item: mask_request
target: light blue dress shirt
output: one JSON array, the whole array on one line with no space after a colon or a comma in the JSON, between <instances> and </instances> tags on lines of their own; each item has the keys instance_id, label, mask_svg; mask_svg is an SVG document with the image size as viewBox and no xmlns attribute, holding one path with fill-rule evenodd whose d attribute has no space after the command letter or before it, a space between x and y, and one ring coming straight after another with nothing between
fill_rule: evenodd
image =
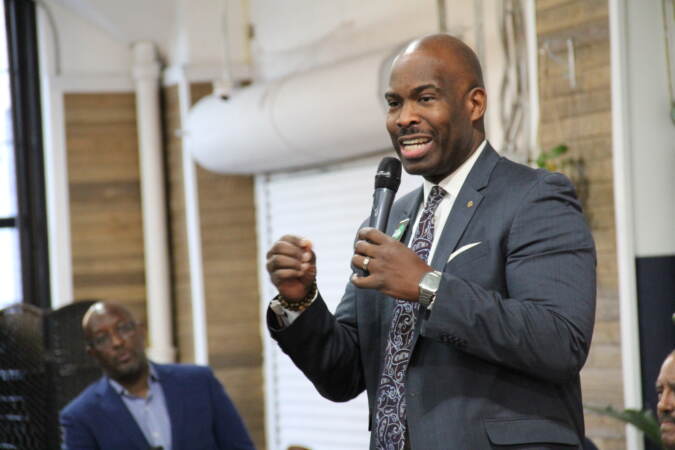
<instances>
[{"instance_id":1,"label":"light blue dress shirt","mask_svg":"<svg viewBox=\"0 0 675 450\"><path fill-rule=\"evenodd\" d=\"M120 396L142 431L148 441L152 447L160 447L164 450L171 450L171 422L166 404L163 390L159 382L159 378L151 363L149 369L148 383L149 389L147 397L137 397L128 392L125 388L115 381L109 378L108 381L113 388Z\"/></svg>"}]
</instances>

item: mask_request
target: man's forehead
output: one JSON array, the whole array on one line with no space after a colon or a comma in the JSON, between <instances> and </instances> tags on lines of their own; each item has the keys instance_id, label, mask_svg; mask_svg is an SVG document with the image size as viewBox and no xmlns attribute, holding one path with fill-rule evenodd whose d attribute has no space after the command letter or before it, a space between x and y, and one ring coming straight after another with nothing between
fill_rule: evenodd
<instances>
[{"instance_id":1,"label":"man's forehead","mask_svg":"<svg viewBox=\"0 0 675 450\"><path fill-rule=\"evenodd\" d=\"M404 55L412 53L416 51L420 48L421 42L420 40L416 40L411 42L406 46L406 47L401 53L401 55Z\"/></svg>"},{"instance_id":2,"label":"man's forehead","mask_svg":"<svg viewBox=\"0 0 675 450\"><path fill-rule=\"evenodd\" d=\"M657 385L661 385L665 383L671 383L675 382L675 357L671 354L664 362L662 366L659 374L657 380Z\"/></svg>"},{"instance_id":3,"label":"man's forehead","mask_svg":"<svg viewBox=\"0 0 675 450\"><path fill-rule=\"evenodd\" d=\"M115 323L124 320L130 319L131 315L123 308L112 305L96 304L88 311L84 321L84 328L94 332L100 327L108 323Z\"/></svg>"},{"instance_id":4,"label":"man's forehead","mask_svg":"<svg viewBox=\"0 0 675 450\"><path fill-rule=\"evenodd\" d=\"M394 88L401 84L411 85L434 85L439 88L444 82L444 80L450 77L450 71L446 65L441 61L435 58L415 54L408 57L401 57L395 61L390 73L389 84L390 88Z\"/></svg>"},{"instance_id":5,"label":"man's forehead","mask_svg":"<svg viewBox=\"0 0 675 450\"><path fill-rule=\"evenodd\" d=\"M437 70L442 67L447 69L449 66L447 63L450 58L446 58L436 52L431 51L428 49L421 48L409 53L402 53L397 56L392 63L391 72L392 73L403 70L431 70L429 69Z\"/></svg>"}]
</instances>

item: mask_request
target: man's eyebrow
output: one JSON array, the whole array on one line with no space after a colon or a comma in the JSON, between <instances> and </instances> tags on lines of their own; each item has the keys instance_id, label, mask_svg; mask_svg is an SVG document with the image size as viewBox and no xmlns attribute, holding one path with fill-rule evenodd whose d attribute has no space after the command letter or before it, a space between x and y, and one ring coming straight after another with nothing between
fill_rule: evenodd
<instances>
[{"instance_id":1,"label":"man's eyebrow","mask_svg":"<svg viewBox=\"0 0 675 450\"><path fill-rule=\"evenodd\" d=\"M431 89L437 91L439 90L439 87L434 84L424 84L426 85L421 85L414 88L412 91L413 94L418 94L428 89Z\"/></svg>"},{"instance_id":2,"label":"man's eyebrow","mask_svg":"<svg viewBox=\"0 0 675 450\"><path fill-rule=\"evenodd\" d=\"M412 95L418 95L422 92L428 89L431 89L435 91L439 91L441 89L437 85L430 83L431 84L426 84L418 86L412 89L411 92ZM400 98L401 96L395 92L387 91L384 95L385 98Z\"/></svg>"}]
</instances>

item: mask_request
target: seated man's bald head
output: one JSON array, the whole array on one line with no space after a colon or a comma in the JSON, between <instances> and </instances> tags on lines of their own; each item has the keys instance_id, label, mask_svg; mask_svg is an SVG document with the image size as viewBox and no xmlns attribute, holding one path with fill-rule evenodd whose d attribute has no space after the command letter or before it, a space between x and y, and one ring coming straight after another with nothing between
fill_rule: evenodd
<instances>
[{"instance_id":1,"label":"seated man's bald head","mask_svg":"<svg viewBox=\"0 0 675 450\"><path fill-rule=\"evenodd\" d=\"M96 318L114 313L127 318L132 321L134 320L132 313L125 307L116 303L105 301L100 301L93 304L86 312L82 320L82 328L87 338L90 336L92 323Z\"/></svg>"}]
</instances>

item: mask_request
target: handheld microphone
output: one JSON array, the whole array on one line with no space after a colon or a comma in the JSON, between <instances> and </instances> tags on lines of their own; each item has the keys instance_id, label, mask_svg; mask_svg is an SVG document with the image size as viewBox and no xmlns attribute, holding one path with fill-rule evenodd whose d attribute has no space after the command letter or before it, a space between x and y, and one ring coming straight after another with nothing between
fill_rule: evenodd
<instances>
[{"instance_id":1,"label":"handheld microphone","mask_svg":"<svg viewBox=\"0 0 675 450\"><path fill-rule=\"evenodd\" d=\"M380 163L375 178L375 189L373 195L373 202L369 222L369 226L385 232L392 204L396 193L400 185L401 177L401 163L397 158L391 157L384 157ZM361 276L368 276L368 272L360 268L354 268L354 272Z\"/></svg>"},{"instance_id":2,"label":"handheld microphone","mask_svg":"<svg viewBox=\"0 0 675 450\"><path fill-rule=\"evenodd\" d=\"M391 157L384 157L380 163L375 178L375 190L373 196L373 203L369 222L369 226L385 232L392 204L396 193L400 185L401 177L401 163L397 158Z\"/></svg>"}]
</instances>

